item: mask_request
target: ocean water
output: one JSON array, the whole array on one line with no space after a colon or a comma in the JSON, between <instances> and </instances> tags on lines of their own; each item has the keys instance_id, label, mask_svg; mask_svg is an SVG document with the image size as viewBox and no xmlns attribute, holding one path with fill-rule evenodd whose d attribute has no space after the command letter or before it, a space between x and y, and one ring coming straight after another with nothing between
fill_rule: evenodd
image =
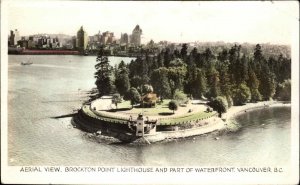
<instances>
[{"instance_id":1,"label":"ocean water","mask_svg":"<svg viewBox=\"0 0 300 185\"><path fill-rule=\"evenodd\" d=\"M270 108L250 111L237 117L235 121L242 126L238 131L224 134L215 133L204 136L200 136L140 146L99 140L91 135L71 126L71 117L56 119L54 117L72 114L87 98L86 92L93 88L95 80L93 76L96 57L92 56L77 56L33 55L29 56L21 55L9 55L8 60L8 163L13 166L27 165L122 165L145 166L149 165L162 166L263 166L288 166L290 162L290 153L291 109L287 107L283 108ZM109 58L113 65L118 63L123 59L118 57ZM29 66L23 66L19 63L30 60L34 63ZM125 63L132 59L124 58ZM219 140L215 140L216 134Z\"/></svg>"}]
</instances>

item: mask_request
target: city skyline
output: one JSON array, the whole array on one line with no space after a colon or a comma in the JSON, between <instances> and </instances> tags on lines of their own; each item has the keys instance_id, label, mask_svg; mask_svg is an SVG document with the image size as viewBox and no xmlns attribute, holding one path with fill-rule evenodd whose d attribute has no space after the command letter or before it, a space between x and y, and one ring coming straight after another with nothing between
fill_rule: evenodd
<instances>
[{"instance_id":1,"label":"city skyline","mask_svg":"<svg viewBox=\"0 0 300 185\"><path fill-rule=\"evenodd\" d=\"M18 29L21 36L26 35L26 36L40 33L76 35L79 27L83 25L89 36L94 35L100 31L102 32L109 31L114 32L118 40L121 36L121 32L130 34L135 26L139 24L143 32L142 41L143 45L152 39L156 42L163 40L174 42L192 42L196 41L205 42L215 42L219 41L230 42L238 42L284 44L290 45L292 39L294 22L298 21L297 2L98 2L92 1L86 2L70 1L58 1L54 2L42 1L43 2L31 1L30 3L21 1L12 1L7 4L8 28L7 33L10 30Z\"/></svg>"}]
</instances>

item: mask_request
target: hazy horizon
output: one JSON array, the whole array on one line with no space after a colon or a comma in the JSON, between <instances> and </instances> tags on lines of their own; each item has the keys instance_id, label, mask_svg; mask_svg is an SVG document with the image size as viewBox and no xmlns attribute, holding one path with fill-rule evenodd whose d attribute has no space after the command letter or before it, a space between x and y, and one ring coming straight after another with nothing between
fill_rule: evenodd
<instances>
[{"instance_id":1,"label":"hazy horizon","mask_svg":"<svg viewBox=\"0 0 300 185\"><path fill-rule=\"evenodd\" d=\"M18 29L21 36L27 36L41 33L54 34L63 34L74 36L82 25L90 37L99 31L103 32L108 31L114 32L115 38L120 38L121 33L131 34L134 28L138 23L143 31L142 39L142 43L148 43L152 38L155 42L164 41L168 41L177 43L190 42L214 42L237 43L266 43L284 45L290 45L292 41L293 27L298 19L298 6L297 2L156 2L126 2L90 1L86 2L78 1L56 1L52 2L46 1L31 1L27 2L23 1L8 1L7 4L7 12L8 20L7 31L11 30Z\"/></svg>"}]
</instances>

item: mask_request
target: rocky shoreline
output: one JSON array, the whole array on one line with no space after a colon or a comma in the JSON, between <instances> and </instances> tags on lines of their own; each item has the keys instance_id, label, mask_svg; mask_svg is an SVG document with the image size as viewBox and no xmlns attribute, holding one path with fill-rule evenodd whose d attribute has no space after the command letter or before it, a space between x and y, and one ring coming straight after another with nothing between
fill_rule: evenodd
<instances>
[{"instance_id":1,"label":"rocky shoreline","mask_svg":"<svg viewBox=\"0 0 300 185\"><path fill-rule=\"evenodd\" d=\"M234 106L229 109L227 113L223 114L222 119L218 117L212 117L205 120L207 124L200 127L196 127L182 130L166 131L157 131L155 134L147 135L137 138L130 134L121 131L121 129L119 133L118 129L112 129L106 128L104 132L97 132L98 129L100 130L100 128L94 128L96 127L92 126L96 124L88 124L91 122L82 120L78 122L75 120L76 123L80 125L80 127L88 128L87 130L94 133L98 137L108 138L109 137L117 138L122 141L127 141L134 144L149 144L162 141L195 136L209 133L217 131L230 130L232 126L232 120L237 116L248 111L264 108L284 106L291 106L291 104L289 103L273 101L265 101L263 102L253 103L249 103L245 105L241 106Z\"/></svg>"}]
</instances>

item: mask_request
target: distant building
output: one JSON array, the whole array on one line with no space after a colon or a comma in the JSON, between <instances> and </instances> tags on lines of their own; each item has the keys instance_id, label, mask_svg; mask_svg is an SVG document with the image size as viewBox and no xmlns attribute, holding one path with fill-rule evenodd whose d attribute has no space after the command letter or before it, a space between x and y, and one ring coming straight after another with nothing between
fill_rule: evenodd
<instances>
[{"instance_id":1,"label":"distant building","mask_svg":"<svg viewBox=\"0 0 300 185\"><path fill-rule=\"evenodd\" d=\"M107 45L105 44L111 44L115 42L115 40L114 33L112 32L107 31L103 33L102 32L101 40L101 44Z\"/></svg>"},{"instance_id":2,"label":"distant building","mask_svg":"<svg viewBox=\"0 0 300 185\"><path fill-rule=\"evenodd\" d=\"M137 26L133 29L131 37L131 43L137 46L141 45L141 41L142 29L140 29L139 25L135 25Z\"/></svg>"},{"instance_id":3,"label":"distant building","mask_svg":"<svg viewBox=\"0 0 300 185\"><path fill-rule=\"evenodd\" d=\"M81 26L81 27L77 33L76 46L76 47L78 50L83 51L87 49L88 41L88 37L87 33L83 28L83 26Z\"/></svg>"},{"instance_id":4,"label":"distant building","mask_svg":"<svg viewBox=\"0 0 300 185\"><path fill-rule=\"evenodd\" d=\"M17 42L22 39L20 39L19 31L16 29L14 31L12 30L10 31L9 42L9 46L17 46Z\"/></svg>"},{"instance_id":5,"label":"distant building","mask_svg":"<svg viewBox=\"0 0 300 185\"><path fill-rule=\"evenodd\" d=\"M61 47L61 44L58 38L59 37L52 38L48 35L40 34L36 35L32 35L27 38L29 39L27 39L24 37L23 36L21 40L24 41L26 40L28 44L27 45L29 49L56 49Z\"/></svg>"},{"instance_id":6,"label":"distant building","mask_svg":"<svg viewBox=\"0 0 300 185\"><path fill-rule=\"evenodd\" d=\"M14 45L17 45L17 43L20 39L21 40L19 32L16 28L15 31L15 36Z\"/></svg>"},{"instance_id":7,"label":"distant building","mask_svg":"<svg viewBox=\"0 0 300 185\"><path fill-rule=\"evenodd\" d=\"M28 48L28 40L24 40L26 39L17 41L17 45L18 45L22 48Z\"/></svg>"},{"instance_id":8,"label":"distant building","mask_svg":"<svg viewBox=\"0 0 300 185\"><path fill-rule=\"evenodd\" d=\"M33 36L29 36L28 44L28 48L31 49L36 48L36 43Z\"/></svg>"},{"instance_id":9,"label":"distant building","mask_svg":"<svg viewBox=\"0 0 300 185\"><path fill-rule=\"evenodd\" d=\"M14 46L15 44L14 45L15 41L15 35L13 31L11 29L9 39L9 46Z\"/></svg>"},{"instance_id":10,"label":"distant building","mask_svg":"<svg viewBox=\"0 0 300 185\"><path fill-rule=\"evenodd\" d=\"M129 42L129 37L127 33L122 34L121 32L120 44L128 44Z\"/></svg>"}]
</instances>

